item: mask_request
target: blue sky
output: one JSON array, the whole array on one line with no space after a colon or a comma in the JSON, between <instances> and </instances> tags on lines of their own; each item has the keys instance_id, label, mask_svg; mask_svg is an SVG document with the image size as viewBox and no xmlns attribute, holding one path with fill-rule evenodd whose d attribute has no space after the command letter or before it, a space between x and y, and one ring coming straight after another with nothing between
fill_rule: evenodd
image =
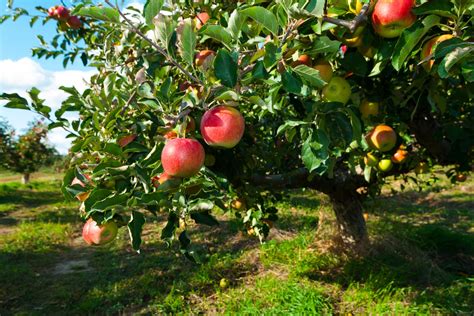
<instances>
[{"instance_id":1,"label":"blue sky","mask_svg":"<svg viewBox=\"0 0 474 316\"><path fill-rule=\"evenodd\" d=\"M56 21L50 21L44 26L39 20L31 29L29 25L29 18L23 17L14 22L9 20L0 25L0 92L17 93L26 96L25 91L34 86L43 91L40 95L53 109L58 107L66 95L57 89L60 85L75 86L80 91L86 87L85 81L95 72L92 68L84 67L79 59L72 65L68 65L67 69L62 68L62 58L45 60L31 57L31 48L40 45L36 35L41 34L47 41L55 35L56 29ZM0 117L4 118L17 130L21 131L25 129L29 121L35 120L35 115L26 111L7 109L0 106ZM46 8L56 5L61 4L60 0L14 0L14 6L25 8L31 14L40 14L33 7L42 6ZM66 133L56 128L49 134L49 140L62 153L66 153L70 143L65 137ZM4 15L7 11L7 0L0 0L0 14ZM69 0L62 1L67 6L72 6L73 1ZM138 3L142 1L132 1Z\"/></svg>"}]
</instances>

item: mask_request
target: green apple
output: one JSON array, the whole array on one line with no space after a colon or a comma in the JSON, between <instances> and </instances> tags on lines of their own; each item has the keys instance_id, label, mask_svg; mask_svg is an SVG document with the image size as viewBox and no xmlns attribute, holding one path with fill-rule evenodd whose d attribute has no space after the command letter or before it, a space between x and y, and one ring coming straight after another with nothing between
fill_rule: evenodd
<instances>
[{"instance_id":1,"label":"green apple","mask_svg":"<svg viewBox=\"0 0 474 316\"><path fill-rule=\"evenodd\" d=\"M327 101L334 102L339 102L345 104L349 101L351 94L351 87L347 80L341 77L336 76L331 79L328 84L324 87L322 91L323 99Z\"/></svg>"}]
</instances>

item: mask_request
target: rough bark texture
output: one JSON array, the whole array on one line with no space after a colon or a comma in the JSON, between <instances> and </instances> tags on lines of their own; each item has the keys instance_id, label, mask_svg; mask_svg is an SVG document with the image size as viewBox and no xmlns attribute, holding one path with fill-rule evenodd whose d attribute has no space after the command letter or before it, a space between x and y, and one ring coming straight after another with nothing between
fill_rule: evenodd
<instances>
[{"instance_id":1,"label":"rough bark texture","mask_svg":"<svg viewBox=\"0 0 474 316\"><path fill-rule=\"evenodd\" d=\"M30 180L30 174L28 173L24 174L22 176L22 183L24 184L28 184Z\"/></svg>"}]
</instances>

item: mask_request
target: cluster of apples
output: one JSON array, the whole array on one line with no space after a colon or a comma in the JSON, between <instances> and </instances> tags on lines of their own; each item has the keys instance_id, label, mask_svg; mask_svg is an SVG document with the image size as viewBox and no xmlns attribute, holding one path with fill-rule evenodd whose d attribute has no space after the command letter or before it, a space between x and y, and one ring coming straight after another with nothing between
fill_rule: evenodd
<instances>
[{"instance_id":1,"label":"cluster of apples","mask_svg":"<svg viewBox=\"0 0 474 316\"><path fill-rule=\"evenodd\" d=\"M82 23L80 19L76 16L70 15L70 11L66 8L63 6L55 6L48 9L48 16L51 18L59 21L60 27L62 30L66 30L68 28L76 30L81 28L82 27Z\"/></svg>"}]
</instances>

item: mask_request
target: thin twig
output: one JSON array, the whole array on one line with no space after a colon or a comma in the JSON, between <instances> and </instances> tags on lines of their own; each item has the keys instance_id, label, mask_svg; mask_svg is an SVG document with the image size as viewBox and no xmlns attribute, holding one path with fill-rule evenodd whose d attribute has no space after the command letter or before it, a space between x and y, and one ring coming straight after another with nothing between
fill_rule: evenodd
<instances>
[{"instance_id":1,"label":"thin twig","mask_svg":"<svg viewBox=\"0 0 474 316\"><path fill-rule=\"evenodd\" d=\"M199 79L194 76L188 71L181 66L181 65L168 55L166 51L155 43L140 31L122 12L118 7L113 5L109 0L104 1L111 7L117 10L119 14L129 25L131 30L149 43L162 55L171 63L179 69L179 70L193 81L201 85L204 84Z\"/></svg>"},{"instance_id":2,"label":"thin twig","mask_svg":"<svg viewBox=\"0 0 474 316\"><path fill-rule=\"evenodd\" d=\"M350 30L351 33L354 33L358 26L366 22L368 18L369 11L370 5L371 4L368 3L364 4L361 10L357 16L352 20L348 21L349 20L343 20L330 17L326 16L323 16L323 22L327 22L340 26L344 27Z\"/></svg>"},{"instance_id":3,"label":"thin twig","mask_svg":"<svg viewBox=\"0 0 474 316\"><path fill-rule=\"evenodd\" d=\"M126 103L123 107L120 113L120 116L124 116L123 115L128 107L135 98L137 94L137 90L134 90L130 97L129 98Z\"/></svg>"}]
</instances>

